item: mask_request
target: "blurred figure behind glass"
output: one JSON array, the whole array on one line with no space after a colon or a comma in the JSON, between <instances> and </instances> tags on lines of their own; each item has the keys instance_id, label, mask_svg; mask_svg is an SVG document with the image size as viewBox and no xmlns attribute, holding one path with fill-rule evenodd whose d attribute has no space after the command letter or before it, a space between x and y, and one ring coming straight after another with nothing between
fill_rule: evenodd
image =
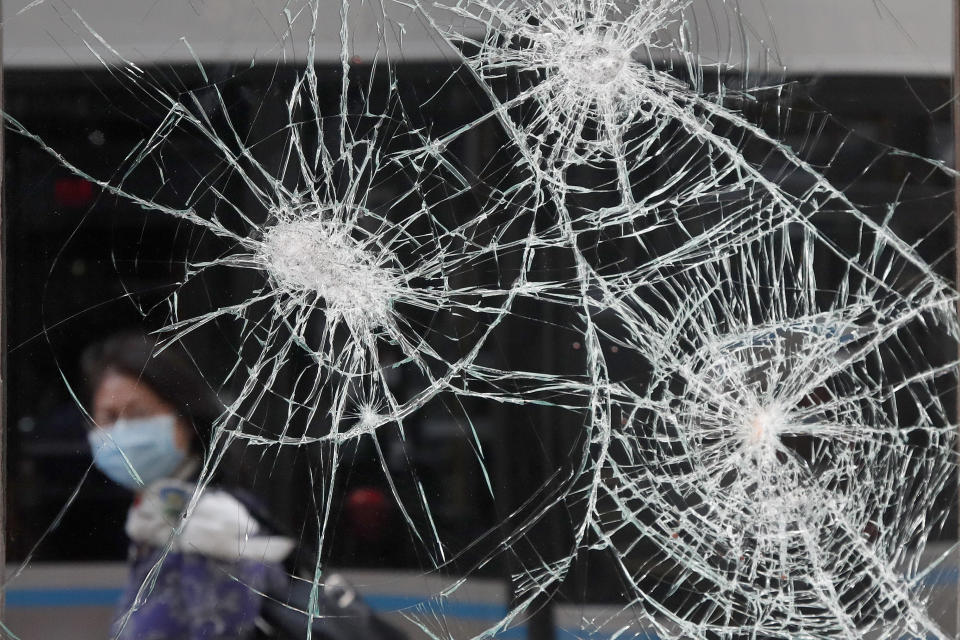
<instances>
[{"instance_id":1,"label":"blurred figure behind glass","mask_svg":"<svg viewBox=\"0 0 960 640\"><path fill-rule=\"evenodd\" d=\"M257 593L285 578L281 563L294 547L291 539L278 534L262 507L239 490L213 483L204 490L187 520L183 513L193 496L215 422L223 406L182 350L174 345L158 353L157 341L141 333L131 332L116 335L88 348L82 356L82 369L91 394L93 424L88 433L95 466L110 479L135 493L124 529L130 539L130 574L111 636L123 640L242 640L254 637L263 597Z\"/></svg>"}]
</instances>

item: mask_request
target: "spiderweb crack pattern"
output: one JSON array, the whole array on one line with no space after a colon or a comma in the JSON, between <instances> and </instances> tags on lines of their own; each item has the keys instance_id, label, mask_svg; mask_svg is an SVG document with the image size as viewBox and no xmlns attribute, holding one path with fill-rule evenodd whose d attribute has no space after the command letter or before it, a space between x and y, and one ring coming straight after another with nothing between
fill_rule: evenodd
<instances>
[{"instance_id":1,"label":"spiderweb crack pattern","mask_svg":"<svg viewBox=\"0 0 960 640\"><path fill-rule=\"evenodd\" d=\"M481 14L490 21L485 38L480 42L469 42L479 48L477 54L467 56L467 61L483 81L490 82L513 69L538 75L540 81L512 98L505 108L524 102L535 102L540 109L523 127L529 132L543 132L555 146L557 164L587 160L595 153L615 153L630 124L656 117L665 105L663 97L683 87L676 78L646 66L635 59L637 48L661 48L656 39L686 2L655 2L626 5L609 2L576 3L548 1L540 3L490 2L464 2L451 7L466 18ZM591 131L591 121L598 121L597 131Z\"/></svg>"},{"instance_id":2,"label":"spiderweb crack pattern","mask_svg":"<svg viewBox=\"0 0 960 640\"><path fill-rule=\"evenodd\" d=\"M570 283L554 283L537 293L545 298L580 308L589 384L570 382L570 394L583 394L585 462L571 474L569 497L583 502L583 520L576 526L569 556L526 572L518 589L526 605L565 577L579 549L612 548L641 617L650 616L661 637L862 637L869 629L896 637L897 631L944 636L895 569L908 542L914 545L942 523L913 510L946 490L954 472L952 426L940 397L949 384L931 385L931 378L955 379L956 361L932 368L898 384L863 368L869 353L878 361L903 365L924 360L921 352L903 347L887 352L885 345L897 332L926 332L924 314L932 313L947 342L956 343L955 295L951 287L885 223L878 223L800 155L725 105L735 96L702 94L702 75L692 73L688 84L635 58L637 50L661 49L690 63L698 57L662 32L684 3L619 3L604 0L522 3L465 0L447 5L469 22L480 22L482 37L462 37L456 30L445 33L490 96L494 113L516 144L518 156L529 171L532 210L547 206L557 218L553 242L569 250ZM645 354L653 376L647 388L629 391L633 408L624 408L600 342L601 330L592 318L597 311L628 322L661 285L703 294L692 302L679 294L649 323L627 325L643 346L620 344ZM680 573L667 577L675 590L689 588L685 612L670 611L650 593L646 572L624 564L647 535L657 537L653 566L669 559ZM879 552L859 539L867 522L879 522L900 507L905 521L922 521L922 533L883 540L891 545ZM749 579L732 579L710 567L719 521L728 533L753 531L750 554L739 554L726 571ZM581 206L575 169L607 170L612 207ZM811 264L815 255L833 254L844 273L840 296L825 306ZM922 499L890 495L899 469L915 455L933 457L925 462ZM686 494L704 507L693 523L701 532L689 547L678 529L682 518L667 497ZM643 258L611 268L596 261L597 246L636 240ZM813 439L817 465L837 465L810 480L783 440ZM657 159L670 158L676 168L664 185L637 198L638 185ZM827 214L859 229L862 245L852 253L821 223ZM645 253L644 235L672 226L682 241L663 253ZM890 452L898 438L929 429L929 450L922 454L898 444L899 460ZM921 408L915 426L896 424L903 393ZM801 411L794 405L828 379L830 399ZM662 352L688 326L702 334L681 349L687 356ZM719 345L764 335L763 356ZM820 332L868 342L856 355L841 355L842 342ZM802 253L769 244L787 233L804 238ZM663 400L656 386L681 377L686 384ZM725 261L744 262L736 281L751 294L726 286L733 274ZM855 537L856 559L829 549ZM513 75L528 80L508 89L505 97L496 84ZM667 522L658 531L640 517L651 510ZM889 463L885 473L860 470L867 460ZM756 368L769 366L783 378L758 379ZM866 571L877 581L870 588L850 576ZM626 411L629 434L616 428L615 414ZM622 546L611 539L607 525L621 535L630 530ZM628 456L630 472L618 469L617 455ZM717 543L730 549L743 549L743 539ZM630 449L657 449L659 455L643 457ZM668 415L679 421L662 430L656 427ZM913 274L907 292L895 280ZM802 265L795 274L781 267L784 262ZM742 569L741 555L759 563ZM529 389L545 382L543 376L532 377ZM711 302L711 296L725 295L726 305ZM605 487L612 472L617 492ZM687 476L670 469L691 466ZM563 381L549 381L555 394Z\"/></svg>"},{"instance_id":3,"label":"spiderweb crack pattern","mask_svg":"<svg viewBox=\"0 0 960 640\"><path fill-rule=\"evenodd\" d=\"M920 554L931 530L940 524L926 514L956 473L953 446L955 435L939 393L956 382L956 360L927 370L895 372L883 369L882 362L918 360L916 339L933 324L957 339L952 300L933 296L903 307L887 298L879 287L866 286L854 293L840 291L827 300L812 286L812 265L794 260L809 250L770 238L744 249L736 259L680 275L657 290L659 309L622 313L631 327L622 347L640 352L654 371L648 384L639 390L621 382L612 394L621 415L602 488L605 507L597 513L596 536L615 550L636 603L643 609L657 608L643 586L653 561L630 563L631 549L642 538L675 564L674 585L686 594L677 611L659 611L679 629L730 638L750 632L769 637L882 637L921 636L948 637L926 613L923 598L899 568L907 555ZM916 422L900 423L895 405L907 399L916 405ZM906 469L923 469L918 478ZM660 633L672 638L669 624Z\"/></svg>"},{"instance_id":4,"label":"spiderweb crack pattern","mask_svg":"<svg viewBox=\"0 0 960 640\"><path fill-rule=\"evenodd\" d=\"M210 451L185 517L189 517L230 447L323 447L316 485L323 498L316 510L318 559L312 589L322 588L327 538L339 461L345 446L367 436L373 440L384 471L388 463L375 434L386 428L404 434L404 420L440 393L449 393L511 306L512 292L476 275L483 263L496 259L497 243L485 239L481 220L456 221L438 209L467 186L451 161L423 132L405 125L401 106L389 101L382 113L372 114L362 93L356 110L356 89L349 63L349 27L344 22L341 95L333 115L326 114L312 57L321 3L308 2L289 15L292 34L296 20L308 22L308 64L295 81L286 102L288 120L277 130L284 139L282 159L269 165L258 159L257 144L240 133L218 83L208 81L202 92L172 93L134 64L121 58L117 64L130 89L165 112L154 134L133 150L117 174L126 177L148 164L163 166L163 153L180 132L205 140L218 156L221 173L204 176L182 203L175 206L135 193L120 180L106 180L87 174L10 117L11 126L56 157L65 167L110 193L223 239L228 247L214 260L188 262L186 275L169 301L171 319L161 331L167 344L179 342L208 325L237 324L236 365L216 385L234 390L215 429ZM251 288L236 302L183 318L180 302L195 294L194 285L216 270L253 272ZM442 565L447 551L436 529L426 493L417 479L416 505L406 504L391 481L390 489L407 524L431 564ZM264 422L265 405L279 402L285 414L278 430ZM388 202L371 201L374 185L395 185ZM326 425L324 430L294 430L295 424ZM399 371L407 384L401 392L392 386ZM146 581L137 599L148 598L153 585ZM223 176L243 188L225 191ZM114 55L120 54L97 38Z\"/></svg>"},{"instance_id":5,"label":"spiderweb crack pattern","mask_svg":"<svg viewBox=\"0 0 960 640\"><path fill-rule=\"evenodd\" d=\"M489 104L487 114L449 133L431 136L401 104L389 58L384 61L390 98L382 111L363 93L360 108L351 107L350 1L342 0L342 82L337 113L325 115L313 59L321 2L288 8L290 26L307 21L307 63L287 97L283 158L276 168L257 161L255 146L237 132L216 82L209 87L227 126L213 123L195 94L171 95L121 57L130 86L164 107L163 123L129 158L122 176L149 162L182 129L206 141L263 214L254 215L210 180L179 206L165 205L113 181L90 177L9 116L7 123L102 189L225 240L231 248L212 261L190 263L163 334L173 343L208 325L229 321L240 326L235 366L221 384L238 388L221 420L194 504L229 446L324 446L329 476L317 480L326 498L316 514L321 552L328 537L341 446L395 428L437 397L558 408L582 428L568 468L530 499L530 509L482 537L498 539L477 567L513 550L558 505L570 510L570 545L557 555L520 559L511 609L476 638L492 637L520 621L537 599L557 591L581 557L602 552L617 568L630 621L615 637L642 637L651 628L662 638L897 638L905 634L947 638L928 610L919 557L948 514L941 504L956 475L955 424L946 400L958 382L955 354L932 354L932 345L957 345L956 291L891 223L905 205L894 201L880 218L827 178L827 172L748 117L744 106L772 87L707 90L705 65L689 41L686 0L542 0L451 0L437 4L476 28L459 30L440 24L424 2L402 2L454 48ZM570 311L583 357L577 373L498 367L478 355L520 304ZM236 303L184 318L177 299L216 268L254 272L256 284ZM493 121L505 131L511 173L466 172L449 150L469 129ZM451 562L421 484L414 506L392 491L412 535L426 548L430 571L444 569ZM464 192L479 194L481 209L464 220L444 217L444 204ZM408 617L435 639L456 635L428 611L410 611ZM262 407L278 396L287 414L279 433L263 425ZM371 201L374 186L390 179L404 185L385 203ZM398 393L388 374L397 369L416 382L414 392ZM631 375L618 375L609 345L631 362ZM321 420L326 431L293 433L290 424ZM834 264L833 280L824 285L818 261ZM459 578L435 598L439 603L463 586ZM214 212L199 207L201 193L218 201ZM321 557L312 582L319 589L326 565ZM487 281L476 275L492 265L500 271ZM604 625L584 620L584 637ZM292 390L278 382L292 371Z\"/></svg>"}]
</instances>

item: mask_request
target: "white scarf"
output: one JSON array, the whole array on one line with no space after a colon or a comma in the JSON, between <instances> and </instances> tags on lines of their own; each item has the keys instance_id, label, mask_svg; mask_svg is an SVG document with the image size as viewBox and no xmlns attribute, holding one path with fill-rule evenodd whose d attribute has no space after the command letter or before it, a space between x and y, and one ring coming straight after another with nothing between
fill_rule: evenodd
<instances>
[{"instance_id":1,"label":"white scarf","mask_svg":"<svg viewBox=\"0 0 960 640\"><path fill-rule=\"evenodd\" d=\"M222 560L235 561L242 559L273 563L281 562L293 549L294 541L287 537L261 534L262 526L242 503L228 492L208 487L199 498L192 513L183 524L179 535L174 535L175 528L181 521L183 512L196 491L196 485L177 478L165 478L152 483L144 489L128 513L125 529L128 536L133 542L162 548L170 545L171 552L194 553Z\"/></svg>"}]
</instances>

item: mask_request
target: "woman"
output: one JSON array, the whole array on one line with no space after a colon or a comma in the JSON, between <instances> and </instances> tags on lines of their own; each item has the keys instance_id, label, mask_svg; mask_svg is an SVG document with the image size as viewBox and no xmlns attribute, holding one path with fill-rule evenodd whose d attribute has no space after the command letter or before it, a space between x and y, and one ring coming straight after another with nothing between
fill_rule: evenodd
<instances>
[{"instance_id":1,"label":"woman","mask_svg":"<svg viewBox=\"0 0 960 640\"><path fill-rule=\"evenodd\" d=\"M194 494L213 426L223 407L183 353L172 348L157 353L156 341L141 334L120 334L86 350L81 366L92 393L93 426L88 434L95 466L111 479L136 493L124 527L131 541L129 581L111 637L133 640L200 639L208 640L253 638L261 603L260 592L283 576L280 564L294 546L289 538L276 535L257 506L238 491L229 491L214 484L205 488L188 517L183 515Z\"/></svg>"}]
</instances>

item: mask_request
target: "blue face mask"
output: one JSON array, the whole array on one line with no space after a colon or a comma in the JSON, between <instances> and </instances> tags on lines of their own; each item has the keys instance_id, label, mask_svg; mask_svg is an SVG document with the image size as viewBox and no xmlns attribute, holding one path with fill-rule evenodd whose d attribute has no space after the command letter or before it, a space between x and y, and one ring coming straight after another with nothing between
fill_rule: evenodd
<instances>
[{"instance_id":1,"label":"blue face mask","mask_svg":"<svg viewBox=\"0 0 960 640\"><path fill-rule=\"evenodd\" d=\"M144 485L168 476L183 462L186 454L175 445L175 433L176 421L174 415L160 415L147 418L121 419L108 428L96 428L88 432L88 438L96 467L113 481L132 490L138 490Z\"/></svg>"}]
</instances>

